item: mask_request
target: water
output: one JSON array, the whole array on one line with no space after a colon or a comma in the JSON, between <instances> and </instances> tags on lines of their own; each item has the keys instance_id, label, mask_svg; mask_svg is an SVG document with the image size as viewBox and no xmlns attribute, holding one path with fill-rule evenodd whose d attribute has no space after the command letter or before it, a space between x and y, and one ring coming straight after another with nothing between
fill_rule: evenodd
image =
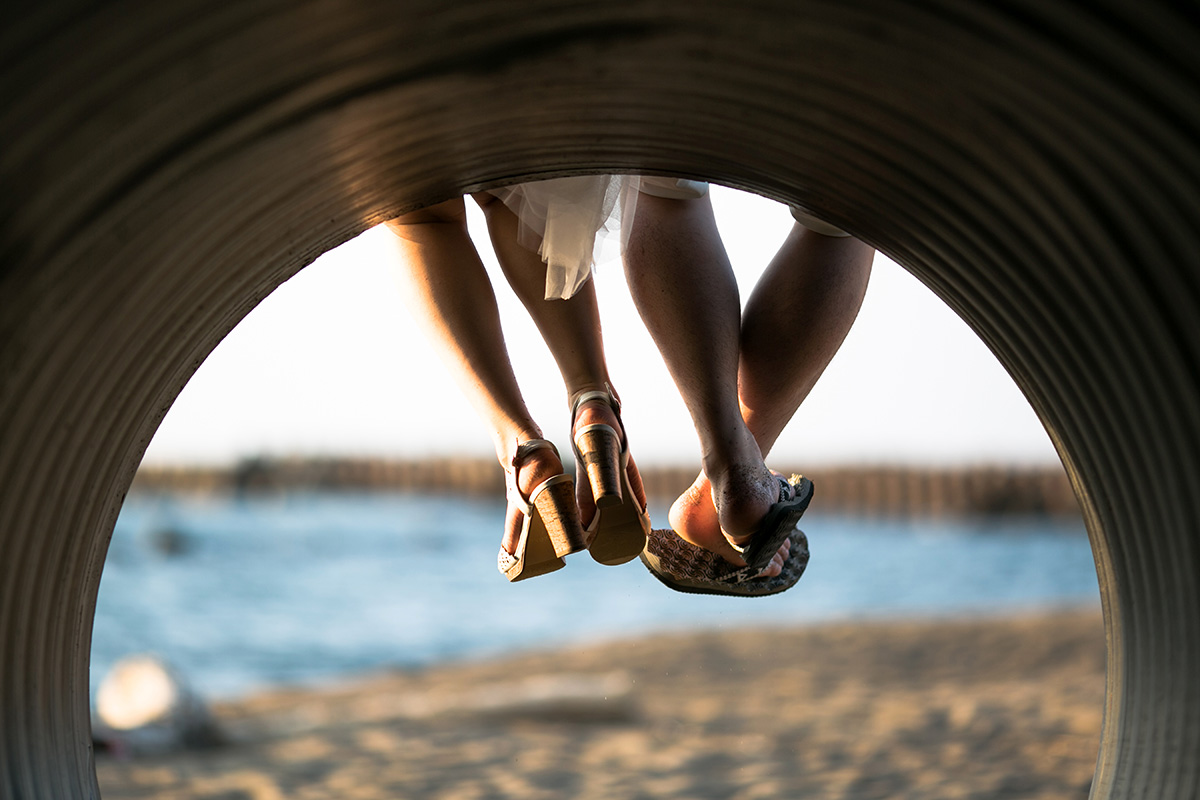
<instances>
[{"instance_id":1,"label":"water","mask_svg":"<svg viewBox=\"0 0 1200 800\"><path fill-rule=\"evenodd\" d=\"M503 501L405 495L297 493L273 498L130 497L118 520L100 590L93 641L92 689L115 659L133 652L160 652L209 697L234 697L269 685L313 683L362 672L665 630L715 629L861 618L999 613L1050 607L1099 606L1093 558L1081 522L1030 519L881 521L809 514L801 526L809 534L812 560L802 583L782 596L750 599L681 595L664 588L636 561L618 568L598 566L583 554L568 559L567 570L511 585L495 569ZM166 556L156 544L165 532L174 533L182 552ZM651 507L655 520L665 520L665 507Z\"/></svg>"}]
</instances>

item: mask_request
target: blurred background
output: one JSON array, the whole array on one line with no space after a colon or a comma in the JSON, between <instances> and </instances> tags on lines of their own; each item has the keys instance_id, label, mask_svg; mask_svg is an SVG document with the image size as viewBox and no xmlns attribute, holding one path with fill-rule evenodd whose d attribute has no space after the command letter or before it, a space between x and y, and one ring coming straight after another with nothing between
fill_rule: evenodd
<instances>
[{"instance_id":1,"label":"blurred background","mask_svg":"<svg viewBox=\"0 0 1200 800\"><path fill-rule=\"evenodd\" d=\"M1031 408L991 353L951 310L899 266L878 255L864 307L844 346L767 461L774 469L803 471L816 482L816 498L803 523L813 551L808 573L795 589L777 597L744 601L672 594L637 563L606 569L579 555L556 574L510 586L494 568L504 509L502 474L484 429L414 325L391 276L400 267L390 231L377 227L317 260L267 298L213 352L178 398L155 436L117 523L101 586L93 640L92 695L115 664L132 653L155 653L198 695L213 703L243 703L281 687L323 687L387 670L409 671L634 638L844 624L1007 618L1037 612L1097 612L1100 599L1088 540L1056 453ZM664 525L668 504L696 473L699 452L687 413L630 301L615 249L596 274L608 356L634 455L647 477L653 520ZM567 400L550 355L497 270L479 212L472 210L472 230L499 297L510 354L532 412L551 439L569 451ZM745 298L792 222L785 206L714 186L717 217ZM140 796L132 772L102 772L118 796ZM114 752L133 752L111 731ZM1083 733L1099 731L1089 716Z\"/></svg>"}]
</instances>

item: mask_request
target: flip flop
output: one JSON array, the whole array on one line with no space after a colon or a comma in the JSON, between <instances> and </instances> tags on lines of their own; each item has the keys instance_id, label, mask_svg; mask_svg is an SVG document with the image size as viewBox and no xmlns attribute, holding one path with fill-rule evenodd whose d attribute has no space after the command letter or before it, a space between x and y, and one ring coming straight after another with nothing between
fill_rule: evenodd
<instances>
[{"instance_id":1,"label":"flip flop","mask_svg":"<svg viewBox=\"0 0 1200 800\"><path fill-rule=\"evenodd\" d=\"M793 527L786 537L792 544L780 575L772 577L754 577L761 571L735 565L718 555L683 540L671 529L652 530L648 537L646 547L640 558L652 575L669 588L683 593L753 597L773 595L789 589L799 581L809 560L807 538L803 532Z\"/></svg>"},{"instance_id":2,"label":"flip flop","mask_svg":"<svg viewBox=\"0 0 1200 800\"><path fill-rule=\"evenodd\" d=\"M776 552L794 529L813 498L813 482L800 475L793 475L789 480L774 472L774 476L779 482L779 500L770 507L759 528L745 544L732 544L756 575L768 565Z\"/></svg>"},{"instance_id":3,"label":"flip flop","mask_svg":"<svg viewBox=\"0 0 1200 800\"><path fill-rule=\"evenodd\" d=\"M670 529L651 531L641 558L644 565L660 581L677 592L745 596L762 596L779 593L795 585L803 573L809 558L807 537L795 527L813 498L812 481L799 475L786 479L775 473L780 485L780 499L770 507L759 529L746 544L735 547L747 562L746 566L737 566L716 554L685 541ZM780 576L757 578L786 539L792 541L789 553Z\"/></svg>"}]
</instances>

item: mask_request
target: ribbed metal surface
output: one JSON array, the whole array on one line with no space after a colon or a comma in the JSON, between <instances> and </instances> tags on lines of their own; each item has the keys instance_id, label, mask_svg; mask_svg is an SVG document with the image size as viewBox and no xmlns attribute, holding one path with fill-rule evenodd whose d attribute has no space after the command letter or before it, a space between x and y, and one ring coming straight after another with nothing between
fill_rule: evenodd
<instances>
[{"instance_id":1,"label":"ribbed metal surface","mask_svg":"<svg viewBox=\"0 0 1200 800\"><path fill-rule=\"evenodd\" d=\"M516 2L155 2L87 3L6 4L0 23L0 716L0 796L20 798L95 797L88 726L87 669L93 608L108 538L125 489L160 418L201 360L261 297L320 253L402 209L500 180L586 171L654 169L704 177L804 203L880 247L923 279L973 326L1013 374L1057 442L1085 508L1106 609L1110 649L1108 702L1093 797L1195 798L1200 784L1200 495L1200 226L1200 34L1195 13L1159 3L719 2Z\"/></svg>"}]
</instances>

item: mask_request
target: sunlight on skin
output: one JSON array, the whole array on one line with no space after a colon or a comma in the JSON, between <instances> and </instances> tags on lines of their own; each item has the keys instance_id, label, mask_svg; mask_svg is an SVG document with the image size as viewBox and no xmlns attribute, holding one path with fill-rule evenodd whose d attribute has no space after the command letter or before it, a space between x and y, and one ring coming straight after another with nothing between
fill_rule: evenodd
<instances>
[{"instance_id":1,"label":"sunlight on skin","mask_svg":"<svg viewBox=\"0 0 1200 800\"><path fill-rule=\"evenodd\" d=\"M179 396L147 452L147 463L226 463L248 455L342 455L409 457L433 454L491 457L489 436L409 318L390 275L397 267L393 238L377 228L325 255L262 302L218 347ZM877 256L871 284L857 323L840 352L773 450L771 464L801 465L862 462L969 463L992 461L1049 464L1058 460L1039 422L1001 366L960 319L914 278L882 256ZM612 242L596 276L609 364L624 404L623 416L639 463L698 463L698 449L688 415L633 307ZM478 210L469 204L472 233L496 288L510 354L529 406L548 438L567 445L569 414L557 369L532 323L499 274ZM714 186L714 206L744 299L792 221L784 206L750 195Z\"/></svg>"}]
</instances>

